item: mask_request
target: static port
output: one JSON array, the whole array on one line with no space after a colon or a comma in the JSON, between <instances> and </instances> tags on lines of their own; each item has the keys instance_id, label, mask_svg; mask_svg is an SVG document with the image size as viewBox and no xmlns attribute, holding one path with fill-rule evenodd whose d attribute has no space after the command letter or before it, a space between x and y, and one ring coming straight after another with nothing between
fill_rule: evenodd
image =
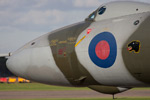
<instances>
[{"instance_id":1,"label":"static port","mask_svg":"<svg viewBox=\"0 0 150 100\"><path fill-rule=\"evenodd\" d=\"M33 45L36 43L34 42L32 43L30 44Z\"/></svg>"}]
</instances>

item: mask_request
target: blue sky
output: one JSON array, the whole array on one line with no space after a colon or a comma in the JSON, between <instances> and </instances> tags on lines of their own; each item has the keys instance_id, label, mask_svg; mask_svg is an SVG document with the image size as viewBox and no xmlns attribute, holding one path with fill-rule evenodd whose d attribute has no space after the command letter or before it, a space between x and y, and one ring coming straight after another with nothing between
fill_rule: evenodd
<instances>
[{"instance_id":1,"label":"blue sky","mask_svg":"<svg viewBox=\"0 0 150 100\"><path fill-rule=\"evenodd\" d=\"M26 43L38 37L51 31L70 24L77 22L82 21L94 10L98 8L101 4L112 1L116 1L114 0L0 0L0 53L3 53L12 52L16 50ZM150 2L150 0L133 0L135 1Z\"/></svg>"}]
</instances>

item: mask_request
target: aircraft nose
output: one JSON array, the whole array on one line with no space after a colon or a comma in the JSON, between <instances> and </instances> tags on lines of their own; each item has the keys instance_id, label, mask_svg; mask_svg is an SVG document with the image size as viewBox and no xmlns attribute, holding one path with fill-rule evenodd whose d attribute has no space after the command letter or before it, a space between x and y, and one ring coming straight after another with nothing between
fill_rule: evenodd
<instances>
[{"instance_id":1,"label":"aircraft nose","mask_svg":"<svg viewBox=\"0 0 150 100\"><path fill-rule=\"evenodd\" d=\"M30 59L28 58L30 58L28 53L27 55L27 52L22 51L13 55L9 58L8 59L6 63L8 69L13 73L18 76L24 77L27 75L25 73L27 69L27 67L29 63Z\"/></svg>"}]
</instances>

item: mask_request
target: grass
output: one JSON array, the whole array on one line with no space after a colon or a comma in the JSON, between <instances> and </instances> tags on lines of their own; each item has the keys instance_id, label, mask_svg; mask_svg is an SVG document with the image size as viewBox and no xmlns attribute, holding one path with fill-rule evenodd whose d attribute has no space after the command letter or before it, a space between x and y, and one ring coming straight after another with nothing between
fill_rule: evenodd
<instances>
[{"instance_id":1,"label":"grass","mask_svg":"<svg viewBox=\"0 0 150 100\"><path fill-rule=\"evenodd\" d=\"M148 87L146 88L133 88L133 90L150 90L150 88Z\"/></svg>"},{"instance_id":2,"label":"grass","mask_svg":"<svg viewBox=\"0 0 150 100\"><path fill-rule=\"evenodd\" d=\"M81 88L67 87L54 86L48 85L37 83L13 83L9 84L5 83L1 83L0 86L0 91L39 91L37 90L42 91L42 90L45 91L46 90L50 91L59 90L57 91L64 90L90 90L87 88Z\"/></svg>"},{"instance_id":3,"label":"grass","mask_svg":"<svg viewBox=\"0 0 150 100\"><path fill-rule=\"evenodd\" d=\"M9 84L5 83L0 83L0 91L39 91L37 90L42 91L43 89L43 91L47 90L48 91L53 91L57 90L55 91L59 90L57 91L66 90L90 90L87 88L80 88L70 87L66 87L54 86L48 85L37 83L13 83ZM134 88L134 90L149 90L150 88Z\"/></svg>"},{"instance_id":4,"label":"grass","mask_svg":"<svg viewBox=\"0 0 150 100\"><path fill-rule=\"evenodd\" d=\"M5 83L1 83L0 86L0 91L56 91L71 90L90 90L87 88L78 88L68 87L64 87L54 86L48 85L37 83L15 83L9 84ZM60 99L56 98L43 98L39 99L10 99L13 100L112 100L112 98L58 98ZM145 97L138 98L134 97L136 98L132 98L128 97L130 98L118 98L114 100L150 100L150 97L145 98ZM146 90L150 89L150 88L136 88L133 90ZM9 99L0 99L1 100L11 100Z\"/></svg>"},{"instance_id":5,"label":"grass","mask_svg":"<svg viewBox=\"0 0 150 100\"><path fill-rule=\"evenodd\" d=\"M59 99L51 98L52 99L47 98L44 98L40 99L10 99L13 100L114 100L111 98L63 98ZM118 99L114 99L117 100L150 100L150 98L116 98ZM11 100L9 99L0 99L1 100Z\"/></svg>"}]
</instances>

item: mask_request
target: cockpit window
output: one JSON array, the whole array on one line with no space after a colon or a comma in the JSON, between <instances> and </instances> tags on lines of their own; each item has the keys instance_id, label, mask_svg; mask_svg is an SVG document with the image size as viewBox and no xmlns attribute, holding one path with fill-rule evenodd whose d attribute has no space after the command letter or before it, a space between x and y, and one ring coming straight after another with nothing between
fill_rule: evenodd
<instances>
[{"instance_id":1,"label":"cockpit window","mask_svg":"<svg viewBox=\"0 0 150 100\"><path fill-rule=\"evenodd\" d=\"M93 12L89 17L90 19L94 19L95 17L95 12Z\"/></svg>"},{"instance_id":2,"label":"cockpit window","mask_svg":"<svg viewBox=\"0 0 150 100\"><path fill-rule=\"evenodd\" d=\"M88 21L93 21L95 19L96 15L96 11L95 11L89 15L88 18L85 19Z\"/></svg>"},{"instance_id":3,"label":"cockpit window","mask_svg":"<svg viewBox=\"0 0 150 100\"><path fill-rule=\"evenodd\" d=\"M99 15L105 14L104 13L106 10L106 6L104 6L100 8L98 12Z\"/></svg>"}]
</instances>

